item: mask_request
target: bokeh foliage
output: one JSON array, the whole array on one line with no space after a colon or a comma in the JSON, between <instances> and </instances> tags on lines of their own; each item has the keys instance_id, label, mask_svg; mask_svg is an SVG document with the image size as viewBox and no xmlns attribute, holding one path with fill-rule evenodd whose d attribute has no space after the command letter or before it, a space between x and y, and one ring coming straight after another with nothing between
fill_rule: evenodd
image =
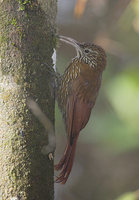
<instances>
[{"instance_id":1,"label":"bokeh foliage","mask_svg":"<svg viewBox=\"0 0 139 200\"><path fill-rule=\"evenodd\" d=\"M91 117L85 129L81 132L79 140L79 148L77 145L77 155L75 159L79 159L84 160L85 158L79 156L84 155L88 156L88 160L86 165L92 166L92 171L93 169L94 161L89 160L89 156L83 152L85 152L84 145L89 148L88 145L96 146L99 151L105 152L106 160L108 155L111 155L119 163L126 160L127 165L127 169L131 164L133 156L135 169L129 169L128 176L121 174L121 178L124 180L117 179L124 182L118 182L114 184L111 180L106 191L105 182L111 179L115 180L113 177L115 172L122 171L122 166L117 169L116 166L110 169L111 164L111 159L108 159L107 166L110 172L109 177L102 177L99 173L98 180L102 183L96 196L91 197L88 191L88 198L86 195L86 200L99 200L103 199L108 200L116 199L120 194L136 190L139 188L139 181L135 180L131 180L133 176L137 177L139 169L139 161L138 157L139 147L139 0L128 1L128 3L117 18L117 20L113 17L115 13L119 12L125 1L113 1L115 0L102 1L88 0L84 13L80 19L76 19L73 17L74 1L71 1L70 6L65 3L62 7L60 3L64 3L62 0L59 3L59 15L58 19L60 34L69 36L81 41L94 41L102 46L107 51L107 67L104 73L102 84L95 108L93 109ZM75 51L71 47L61 44L58 50L58 56L57 67L60 72L62 72L68 64L69 60L75 55ZM56 109L56 115L57 123L56 127L57 136L62 142L59 141L58 147L61 155L63 148L59 147L63 144L64 131L64 126L58 109ZM121 200L134 200L132 192L130 195L125 195L119 198ZM96 149L93 148L88 150L88 154L92 154L97 157L98 153ZM78 195L74 191L75 199L83 199L83 197ZM102 160L99 167L106 171L103 167L104 164ZM91 185L96 181L94 176L92 178ZM65 7L65 11L62 15L62 11ZM94 11L94 8L101 8L99 9ZM78 185L79 189L83 183ZM103 190L105 190L105 197L103 194ZM66 6L69 6L69 12ZM100 192L103 196L100 197Z\"/></svg>"}]
</instances>

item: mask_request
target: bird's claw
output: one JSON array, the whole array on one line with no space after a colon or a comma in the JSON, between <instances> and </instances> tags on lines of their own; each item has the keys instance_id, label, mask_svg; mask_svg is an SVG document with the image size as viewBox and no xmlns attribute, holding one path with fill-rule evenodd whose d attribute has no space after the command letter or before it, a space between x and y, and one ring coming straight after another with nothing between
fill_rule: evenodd
<instances>
[{"instance_id":1,"label":"bird's claw","mask_svg":"<svg viewBox=\"0 0 139 200\"><path fill-rule=\"evenodd\" d=\"M49 160L53 160L54 158L53 154L50 152L48 155Z\"/></svg>"}]
</instances>

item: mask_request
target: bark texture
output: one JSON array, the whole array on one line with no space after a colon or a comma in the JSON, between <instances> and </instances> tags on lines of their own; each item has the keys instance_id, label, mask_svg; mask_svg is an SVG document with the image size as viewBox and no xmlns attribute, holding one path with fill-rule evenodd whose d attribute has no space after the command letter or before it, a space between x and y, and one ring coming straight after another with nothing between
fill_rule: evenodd
<instances>
[{"instance_id":1,"label":"bark texture","mask_svg":"<svg viewBox=\"0 0 139 200\"><path fill-rule=\"evenodd\" d=\"M53 161L50 161L47 156L42 154L41 151L42 147L48 143L48 137L43 126L39 122L31 112L27 105L27 101L28 97L33 98L38 104L53 124L54 124L54 91L53 93L54 83L53 76L49 71L52 66L52 57L53 49L55 46L55 39L56 27L55 23L56 15L56 0L0 0L0 200L8 200L17 199L26 200L51 200L54 198L53 181Z\"/></svg>"}]
</instances>

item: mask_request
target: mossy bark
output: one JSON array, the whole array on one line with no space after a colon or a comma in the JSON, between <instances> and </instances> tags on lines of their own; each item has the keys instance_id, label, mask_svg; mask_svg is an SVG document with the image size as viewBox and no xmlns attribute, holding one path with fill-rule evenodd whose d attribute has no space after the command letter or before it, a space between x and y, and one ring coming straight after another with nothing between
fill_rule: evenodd
<instances>
[{"instance_id":1,"label":"mossy bark","mask_svg":"<svg viewBox=\"0 0 139 200\"><path fill-rule=\"evenodd\" d=\"M43 111L54 125L54 91L53 93L54 83L53 76L49 71L52 66L52 57L53 49L55 46L55 40L56 26L55 22L56 16L56 0L0 0L0 200L22 199L23 200L51 200L54 198L53 179L53 161L50 161L47 156L41 153L41 148L48 143L48 137L43 127L31 112L27 105L27 100L29 96L36 101Z\"/></svg>"}]
</instances>

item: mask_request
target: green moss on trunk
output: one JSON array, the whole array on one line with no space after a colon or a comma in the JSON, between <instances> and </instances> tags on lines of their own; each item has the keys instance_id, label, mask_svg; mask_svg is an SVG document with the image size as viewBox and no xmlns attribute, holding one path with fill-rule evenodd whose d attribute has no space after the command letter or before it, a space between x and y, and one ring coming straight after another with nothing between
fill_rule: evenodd
<instances>
[{"instance_id":1,"label":"green moss on trunk","mask_svg":"<svg viewBox=\"0 0 139 200\"><path fill-rule=\"evenodd\" d=\"M49 72L49 68L52 67L52 58L53 49L55 46L55 39L56 27L55 23L56 15L56 1L54 0L42 2L43 1L19 0L4 0L0 5L0 173L1 177L0 182L0 198L3 200L9 200L13 197L20 197L25 200L52 200L54 195L53 184L53 162L48 160L47 156L43 155L41 151L42 146L47 145L48 139L43 126L38 121L31 113L27 105L27 101L28 97L33 98L39 105L48 118L54 123L54 105L53 78ZM21 9L21 5L24 5L24 9Z\"/></svg>"}]
</instances>

